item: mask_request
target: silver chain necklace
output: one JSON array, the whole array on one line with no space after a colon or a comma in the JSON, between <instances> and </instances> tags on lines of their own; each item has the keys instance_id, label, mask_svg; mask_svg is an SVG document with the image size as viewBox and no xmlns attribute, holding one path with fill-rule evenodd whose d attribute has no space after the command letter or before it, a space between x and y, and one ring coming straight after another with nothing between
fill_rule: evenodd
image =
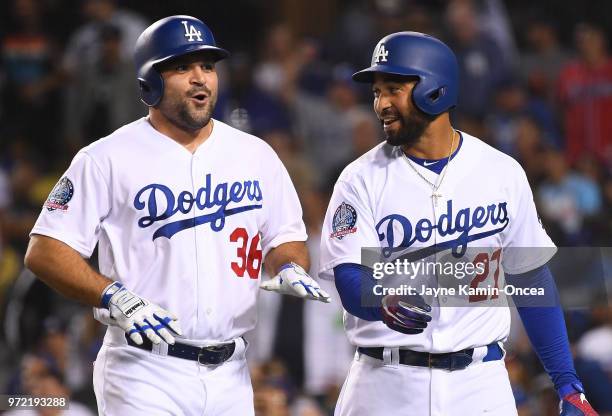
<instances>
[{"instance_id":1,"label":"silver chain necklace","mask_svg":"<svg viewBox=\"0 0 612 416\"><path fill-rule=\"evenodd\" d=\"M438 205L438 199L443 196L438 190L442 183L446 174L452 155L456 132L453 128L452 132L452 136L451 144L447 160L447 162L437 180L436 183L433 183L427 179L424 175L421 174L413 164L413 161L403 152L409 165L417 175L421 178L432 187L432 193L431 197L434 205L436 208Z\"/></svg>"}]
</instances>

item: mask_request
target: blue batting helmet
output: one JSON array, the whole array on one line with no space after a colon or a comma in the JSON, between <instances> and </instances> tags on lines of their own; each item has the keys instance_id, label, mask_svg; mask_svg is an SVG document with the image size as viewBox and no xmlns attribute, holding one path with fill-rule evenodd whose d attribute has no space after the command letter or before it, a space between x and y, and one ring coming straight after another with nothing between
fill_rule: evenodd
<instances>
[{"instance_id":1,"label":"blue batting helmet","mask_svg":"<svg viewBox=\"0 0 612 416\"><path fill-rule=\"evenodd\" d=\"M176 57L200 51L209 51L216 61L226 58L229 54L226 50L217 47L212 32L203 22L196 18L185 15L176 15L159 20L151 25L139 36L135 47L134 58L140 89L141 100L148 106L155 106L160 100L163 95L164 84L161 74L155 66Z\"/></svg>"},{"instance_id":2,"label":"blue batting helmet","mask_svg":"<svg viewBox=\"0 0 612 416\"><path fill-rule=\"evenodd\" d=\"M419 79L412 92L413 101L418 108L427 114L436 115L443 113L456 105L458 94L458 75L459 71L456 56L448 46L434 37L418 32L399 32L388 35L379 41L373 53L370 67L353 74L353 81L373 83L374 73L382 73L418 77Z\"/></svg>"}]
</instances>

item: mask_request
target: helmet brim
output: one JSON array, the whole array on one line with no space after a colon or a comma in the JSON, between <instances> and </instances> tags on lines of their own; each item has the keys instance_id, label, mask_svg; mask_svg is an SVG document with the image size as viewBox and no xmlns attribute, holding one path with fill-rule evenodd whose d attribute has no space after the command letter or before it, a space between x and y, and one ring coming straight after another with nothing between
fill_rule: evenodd
<instances>
[{"instance_id":1,"label":"helmet brim","mask_svg":"<svg viewBox=\"0 0 612 416\"><path fill-rule=\"evenodd\" d=\"M361 83L373 83L375 74L379 73L402 76L421 76L417 73L412 71L406 71L406 68L389 65L379 65L377 64L357 72L352 75L353 81Z\"/></svg>"},{"instance_id":2,"label":"helmet brim","mask_svg":"<svg viewBox=\"0 0 612 416\"><path fill-rule=\"evenodd\" d=\"M188 49L182 48L176 51L172 51L165 56L154 61L152 65L157 65L183 56L192 54L200 52L207 52L211 54L215 62L228 58L230 54L227 50L215 46L207 45L194 45Z\"/></svg>"}]
</instances>

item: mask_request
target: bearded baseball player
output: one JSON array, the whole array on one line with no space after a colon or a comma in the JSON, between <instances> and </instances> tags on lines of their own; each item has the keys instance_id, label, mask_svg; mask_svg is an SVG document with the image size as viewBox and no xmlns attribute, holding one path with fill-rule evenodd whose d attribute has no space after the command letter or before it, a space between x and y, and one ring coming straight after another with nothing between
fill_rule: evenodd
<instances>
[{"instance_id":1,"label":"bearded baseball player","mask_svg":"<svg viewBox=\"0 0 612 416\"><path fill-rule=\"evenodd\" d=\"M428 416L469 415L518 415L504 362L503 343L509 335L510 315L508 307L483 306L490 300L506 299L504 294L466 294L466 307L448 306L447 296L432 296L408 291L385 294L377 284L375 268L363 264L361 248L378 247L382 256L408 249L413 263L433 255L447 259L475 252L470 261L483 267L465 285L470 289L503 287L504 279L524 289L543 288L554 300L557 290L547 264L556 249L539 222L531 192L524 171L516 161L474 137L452 128L448 111L457 104L458 68L455 54L437 38L414 32L399 32L384 37L375 48L370 67L352 75L355 81L372 84L374 109L383 126L387 140L349 165L337 180L323 227L320 270L322 277L334 278L345 309L345 328L357 351L334 413L343 416L409 415ZM574 370L563 315L558 302L544 308L534 304L529 296L517 297L515 303L530 340L561 398L561 415L597 415L585 399L583 387ZM430 277L440 285L444 276L435 268ZM375 303L365 303L368 293Z\"/></svg>"},{"instance_id":2,"label":"bearded baseball player","mask_svg":"<svg viewBox=\"0 0 612 416\"><path fill-rule=\"evenodd\" d=\"M241 336L256 324L255 306L263 262L273 278L260 285L264 289L327 302L329 297L305 271L309 265L302 211L294 187L282 163L272 149L259 139L211 118L218 94L218 79L214 63L228 56L228 52L216 46L211 30L201 21L191 16L171 16L155 22L140 35L135 48L135 60L142 101L149 107L149 116L135 121L82 149L51 193L33 229L25 263L38 277L62 294L93 306L97 319L109 325L94 367L94 386L100 415L253 415L253 391L245 358L246 343ZM84 259L90 257L97 243L100 274L93 270Z\"/></svg>"}]
</instances>

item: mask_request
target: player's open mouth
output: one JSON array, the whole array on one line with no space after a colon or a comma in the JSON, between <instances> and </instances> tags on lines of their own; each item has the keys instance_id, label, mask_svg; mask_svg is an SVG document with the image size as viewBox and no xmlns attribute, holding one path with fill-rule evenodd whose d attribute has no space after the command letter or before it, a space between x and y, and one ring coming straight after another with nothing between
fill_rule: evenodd
<instances>
[{"instance_id":1,"label":"player's open mouth","mask_svg":"<svg viewBox=\"0 0 612 416\"><path fill-rule=\"evenodd\" d=\"M201 94L196 94L190 97L197 103L200 104L204 104L206 101L208 97L203 93L199 93Z\"/></svg>"},{"instance_id":2,"label":"player's open mouth","mask_svg":"<svg viewBox=\"0 0 612 416\"><path fill-rule=\"evenodd\" d=\"M389 118L387 119L382 119L381 121L383 125L383 128L386 129L390 127L395 123L400 121L400 119L398 118Z\"/></svg>"}]
</instances>

